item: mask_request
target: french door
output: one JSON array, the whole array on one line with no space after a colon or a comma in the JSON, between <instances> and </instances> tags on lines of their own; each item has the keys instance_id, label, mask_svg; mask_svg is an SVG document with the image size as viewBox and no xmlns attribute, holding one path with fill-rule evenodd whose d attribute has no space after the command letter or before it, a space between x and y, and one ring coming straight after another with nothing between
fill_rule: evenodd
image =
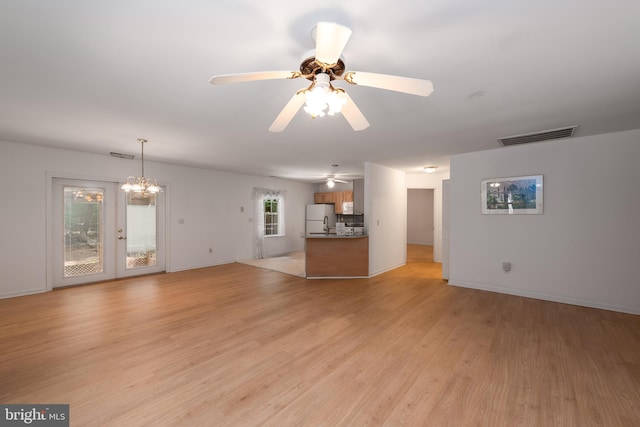
<instances>
[{"instance_id":1,"label":"french door","mask_svg":"<svg viewBox=\"0 0 640 427\"><path fill-rule=\"evenodd\" d=\"M53 288L165 271L165 224L164 193L126 193L120 190L121 183L53 178L52 226L53 250L52 256L53 268Z\"/></svg>"}]
</instances>

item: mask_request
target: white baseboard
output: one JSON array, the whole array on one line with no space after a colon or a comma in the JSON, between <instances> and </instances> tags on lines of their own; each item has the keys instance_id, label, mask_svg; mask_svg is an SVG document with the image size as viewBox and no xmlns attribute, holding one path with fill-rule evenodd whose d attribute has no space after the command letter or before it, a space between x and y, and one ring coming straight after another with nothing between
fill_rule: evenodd
<instances>
[{"instance_id":1,"label":"white baseboard","mask_svg":"<svg viewBox=\"0 0 640 427\"><path fill-rule=\"evenodd\" d=\"M406 265L406 262L393 266L376 272L370 273L368 277L373 277L384 273Z\"/></svg>"},{"instance_id":2,"label":"white baseboard","mask_svg":"<svg viewBox=\"0 0 640 427\"><path fill-rule=\"evenodd\" d=\"M577 298L573 298L524 290L505 288L478 283L473 282L461 281L451 278L447 284L454 286L487 291L511 295L543 300L574 305L600 309L631 314L640 315L640 308L636 307L622 306L615 305Z\"/></svg>"},{"instance_id":3,"label":"white baseboard","mask_svg":"<svg viewBox=\"0 0 640 427\"><path fill-rule=\"evenodd\" d=\"M17 297L37 294L46 292L46 289L38 289L24 290L12 292L0 293L0 299L12 298Z\"/></svg>"},{"instance_id":4,"label":"white baseboard","mask_svg":"<svg viewBox=\"0 0 640 427\"><path fill-rule=\"evenodd\" d=\"M189 266L165 271L168 273L171 273L191 270L196 269L211 267L212 267L229 264L236 262L235 260L225 260L210 264L206 264L193 266Z\"/></svg>"}]
</instances>

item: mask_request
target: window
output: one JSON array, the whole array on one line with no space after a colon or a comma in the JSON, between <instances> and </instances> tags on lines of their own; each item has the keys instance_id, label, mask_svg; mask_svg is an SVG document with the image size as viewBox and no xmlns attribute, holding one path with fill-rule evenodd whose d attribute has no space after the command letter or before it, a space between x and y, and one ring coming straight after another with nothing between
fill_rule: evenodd
<instances>
[{"instance_id":1,"label":"window","mask_svg":"<svg viewBox=\"0 0 640 427\"><path fill-rule=\"evenodd\" d=\"M265 195L263 200L264 204L264 236L284 236L284 214L283 216L284 205L282 196L278 195Z\"/></svg>"}]
</instances>

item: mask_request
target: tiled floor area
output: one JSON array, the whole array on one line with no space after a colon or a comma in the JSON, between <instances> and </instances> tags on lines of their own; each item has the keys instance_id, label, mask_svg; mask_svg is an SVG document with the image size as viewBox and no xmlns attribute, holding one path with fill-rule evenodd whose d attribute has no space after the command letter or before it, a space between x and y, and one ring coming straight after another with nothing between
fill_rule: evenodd
<instances>
[{"instance_id":1,"label":"tiled floor area","mask_svg":"<svg viewBox=\"0 0 640 427\"><path fill-rule=\"evenodd\" d=\"M296 251L281 256L255 260L253 259L237 261L240 263L276 271L301 277L306 277L305 270L305 251Z\"/></svg>"}]
</instances>

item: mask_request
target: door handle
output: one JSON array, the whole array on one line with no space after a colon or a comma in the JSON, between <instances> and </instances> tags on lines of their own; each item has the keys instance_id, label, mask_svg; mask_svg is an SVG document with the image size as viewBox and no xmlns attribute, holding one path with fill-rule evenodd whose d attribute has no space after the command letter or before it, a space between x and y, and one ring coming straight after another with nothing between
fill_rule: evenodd
<instances>
[{"instance_id":1,"label":"door handle","mask_svg":"<svg viewBox=\"0 0 640 427\"><path fill-rule=\"evenodd\" d=\"M127 238L123 236L118 236L118 240L126 240Z\"/></svg>"}]
</instances>

